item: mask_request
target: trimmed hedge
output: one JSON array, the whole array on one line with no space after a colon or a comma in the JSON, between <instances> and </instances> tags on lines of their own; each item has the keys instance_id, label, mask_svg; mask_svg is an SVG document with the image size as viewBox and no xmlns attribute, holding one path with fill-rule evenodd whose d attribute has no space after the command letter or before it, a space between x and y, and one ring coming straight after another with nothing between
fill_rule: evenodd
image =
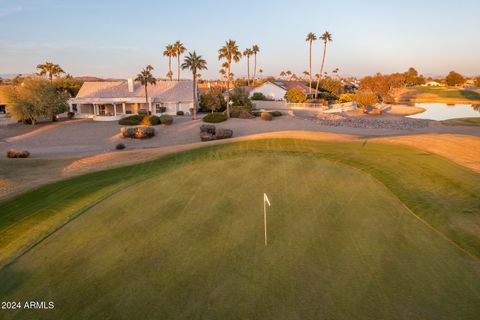
<instances>
[{"instance_id":1,"label":"trimmed hedge","mask_svg":"<svg viewBox=\"0 0 480 320\"><path fill-rule=\"evenodd\" d=\"M222 113L211 113L207 115L201 119L205 122L210 123L217 123L222 122L227 120L227 116Z\"/></svg>"},{"instance_id":2,"label":"trimmed hedge","mask_svg":"<svg viewBox=\"0 0 480 320\"><path fill-rule=\"evenodd\" d=\"M179 111L176 112L176 115L179 116L183 116L184 115L184 111L179 110Z\"/></svg>"},{"instance_id":3,"label":"trimmed hedge","mask_svg":"<svg viewBox=\"0 0 480 320\"><path fill-rule=\"evenodd\" d=\"M121 125L139 125L142 121L144 117L144 115L134 115L126 117L120 119L118 123Z\"/></svg>"},{"instance_id":4,"label":"trimmed hedge","mask_svg":"<svg viewBox=\"0 0 480 320\"><path fill-rule=\"evenodd\" d=\"M173 122L173 117L169 115L161 115L159 118L160 123L166 125L171 125Z\"/></svg>"}]
</instances>

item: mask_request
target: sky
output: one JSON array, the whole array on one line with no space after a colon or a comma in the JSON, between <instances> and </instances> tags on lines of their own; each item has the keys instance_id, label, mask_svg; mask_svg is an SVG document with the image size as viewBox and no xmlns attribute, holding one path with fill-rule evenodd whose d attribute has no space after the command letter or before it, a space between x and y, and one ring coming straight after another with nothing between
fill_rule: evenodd
<instances>
[{"instance_id":1,"label":"sky","mask_svg":"<svg viewBox=\"0 0 480 320\"><path fill-rule=\"evenodd\" d=\"M406 70L412 66L425 75L442 75L454 70L470 76L480 75L480 41L478 41L480 0L383 0L301 1L269 0L214 1L210 0L153 1L141 0L120 1L106 0L0 0L0 73L33 73L37 64L49 61L60 64L65 71L75 76L93 76L115 78L133 77L148 64L154 66L154 76L164 77L168 70L168 61L163 55L164 46L180 39L188 50L195 51L206 59L209 69L201 72L203 78L210 79L218 78L221 64L218 60L218 49L229 39L236 40L241 50L256 44L261 48L257 58L259 69L263 69L263 76L277 75L282 71L290 70L298 75L308 68L308 43L304 40L310 31L319 35L326 31L333 33L333 41L327 45L325 68L328 73L337 67L342 75L362 76L379 72L388 73ZM319 72L324 43L316 41L313 47L313 73ZM232 67L235 77L247 75L247 61L243 59ZM182 71L182 78L192 77L187 71Z\"/></svg>"}]
</instances>

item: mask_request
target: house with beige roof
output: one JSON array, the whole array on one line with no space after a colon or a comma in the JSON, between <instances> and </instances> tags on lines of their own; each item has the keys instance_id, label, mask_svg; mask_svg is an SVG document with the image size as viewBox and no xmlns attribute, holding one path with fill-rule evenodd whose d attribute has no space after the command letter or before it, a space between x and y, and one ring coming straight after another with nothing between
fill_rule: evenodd
<instances>
[{"instance_id":1,"label":"house with beige roof","mask_svg":"<svg viewBox=\"0 0 480 320\"><path fill-rule=\"evenodd\" d=\"M250 98L254 93L262 93L266 98L270 100L281 101L285 101L285 95L288 90L295 88L299 90L303 93L308 97L310 95L309 92L308 86L301 81L283 81L278 80L274 81L268 81L257 87L249 91Z\"/></svg>"},{"instance_id":2,"label":"house with beige roof","mask_svg":"<svg viewBox=\"0 0 480 320\"><path fill-rule=\"evenodd\" d=\"M146 100L144 86L140 83L129 79L128 81L84 82L76 97L69 100L70 111L75 113L75 117L82 118L93 118L94 120L105 121L117 120L128 115L138 114L140 110L153 114L161 114L164 106L166 111L162 113L174 115L179 111L189 114L193 105L193 81L180 81L158 80L155 85L148 84L148 103Z\"/></svg>"}]
</instances>

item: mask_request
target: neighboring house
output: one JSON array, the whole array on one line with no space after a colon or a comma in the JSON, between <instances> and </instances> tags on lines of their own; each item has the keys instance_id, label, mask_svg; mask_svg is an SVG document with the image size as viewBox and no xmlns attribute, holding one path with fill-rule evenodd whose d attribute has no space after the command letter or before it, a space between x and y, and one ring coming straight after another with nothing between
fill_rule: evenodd
<instances>
[{"instance_id":1,"label":"neighboring house","mask_svg":"<svg viewBox=\"0 0 480 320\"><path fill-rule=\"evenodd\" d=\"M92 117L97 120L114 120L119 119L127 115L136 114L141 110L154 114L160 114L162 107L166 108L166 114L170 114L174 115L178 111L182 111L188 114L193 106L193 81L179 81L157 80L156 85L148 85L148 103L146 103L144 86L130 79L126 81L84 82L76 97L69 100L70 107L70 111L75 113L75 117Z\"/></svg>"},{"instance_id":2,"label":"neighboring house","mask_svg":"<svg viewBox=\"0 0 480 320\"><path fill-rule=\"evenodd\" d=\"M344 80L343 79L340 81L343 86L344 92L347 93L353 93L358 90L359 86L357 82L358 81L354 81Z\"/></svg>"},{"instance_id":3,"label":"neighboring house","mask_svg":"<svg viewBox=\"0 0 480 320\"><path fill-rule=\"evenodd\" d=\"M249 97L258 92L263 94L267 99L272 100L281 101L285 101L285 95L288 90L295 88L299 90L307 96L309 96L309 90L308 86L301 81L283 81L277 80L279 81L268 81L261 85L249 91ZM311 90L314 92L314 89ZM314 93L311 94L314 95Z\"/></svg>"},{"instance_id":4,"label":"neighboring house","mask_svg":"<svg viewBox=\"0 0 480 320\"><path fill-rule=\"evenodd\" d=\"M441 83L436 81L431 80L433 81L428 81L424 84L421 86L433 86L431 87L445 86Z\"/></svg>"}]
</instances>

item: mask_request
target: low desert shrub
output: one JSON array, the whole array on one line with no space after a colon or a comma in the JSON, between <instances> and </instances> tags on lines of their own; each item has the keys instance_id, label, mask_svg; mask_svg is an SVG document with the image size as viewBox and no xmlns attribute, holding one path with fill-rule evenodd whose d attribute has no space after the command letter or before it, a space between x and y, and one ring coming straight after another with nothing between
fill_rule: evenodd
<instances>
[{"instance_id":1,"label":"low desert shrub","mask_svg":"<svg viewBox=\"0 0 480 320\"><path fill-rule=\"evenodd\" d=\"M139 125L142 121L144 117L144 115L131 115L133 116L128 116L121 119L120 119L118 123L121 125Z\"/></svg>"},{"instance_id":2,"label":"low desert shrub","mask_svg":"<svg viewBox=\"0 0 480 320\"><path fill-rule=\"evenodd\" d=\"M14 149L9 149L7 152L7 158L28 158L30 155L29 151L25 150L21 151L18 151Z\"/></svg>"},{"instance_id":3,"label":"low desert shrub","mask_svg":"<svg viewBox=\"0 0 480 320\"><path fill-rule=\"evenodd\" d=\"M117 150L122 150L126 148L125 144L121 143L118 143L115 148Z\"/></svg>"},{"instance_id":4,"label":"low desert shrub","mask_svg":"<svg viewBox=\"0 0 480 320\"><path fill-rule=\"evenodd\" d=\"M264 94L260 92L256 92L251 96L251 100L266 100L266 98Z\"/></svg>"},{"instance_id":5,"label":"low desert shrub","mask_svg":"<svg viewBox=\"0 0 480 320\"><path fill-rule=\"evenodd\" d=\"M271 111L270 113L273 117L277 117L282 116L282 113L279 111Z\"/></svg>"},{"instance_id":6,"label":"low desert shrub","mask_svg":"<svg viewBox=\"0 0 480 320\"><path fill-rule=\"evenodd\" d=\"M353 100L353 94L349 93L344 93L339 96L337 102L340 103L352 102Z\"/></svg>"},{"instance_id":7,"label":"low desert shrub","mask_svg":"<svg viewBox=\"0 0 480 320\"><path fill-rule=\"evenodd\" d=\"M271 113L267 112L262 112L260 116L262 120L267 121L271 121L273 117Z\"/></svg>"},{"instance_id":8,"label":"low desert shrub","mask_svg":"<svg viewBox=\"0 0 480 320\"><path fill-rule=\"evenodd\" d=\"M222 113L211 113L207 115L201 119L205 122L210 123L217 123L222 122L227 120L227 116Z\"/></svg>"},{"instance_id":9,"label":"low desert shrub","mask_svg":"<svg viewBox=\"0 0 480 320\"><path fill-rule=\"evenodd\" d=\"M173 117L170 115L161 115L159 118L161 124L167 125L171 125L173 122Z\"/></svg>"},{"instance_id":10,"label":"low desert shrub","mask_svg":"<svg viewBox=\"0 0 480 320\"><path fill-rule=\"evenodd\" d=\"M121 128L121 135L125 138L131 138L142 139L151 137L155 136L155 130L153 127L147 126L144 126L140 127L125 127Z\"/></svg>"},{"instance_id":11,"label":"low desert shrub","mask_svg":"<svg viewBox=\"0 0 480 320\"><path fill-rule=\"evenodd\" d=\"M302 103L306 102L307 99L304 93L297 88L292 88L287 91L285 95L286 100L291 103Z\"/></svg>"},{"instance_id":12,"label":"low desert shrub","mask_svg":"<svg viewBox=\"0 0 480 320\"><path fill-rule=\"evenodd\" d=\"M176 115L179 116L183 116L184 115L184 111L179 110L179 111L176 112Z\"/></svg>"}]
</instances>

